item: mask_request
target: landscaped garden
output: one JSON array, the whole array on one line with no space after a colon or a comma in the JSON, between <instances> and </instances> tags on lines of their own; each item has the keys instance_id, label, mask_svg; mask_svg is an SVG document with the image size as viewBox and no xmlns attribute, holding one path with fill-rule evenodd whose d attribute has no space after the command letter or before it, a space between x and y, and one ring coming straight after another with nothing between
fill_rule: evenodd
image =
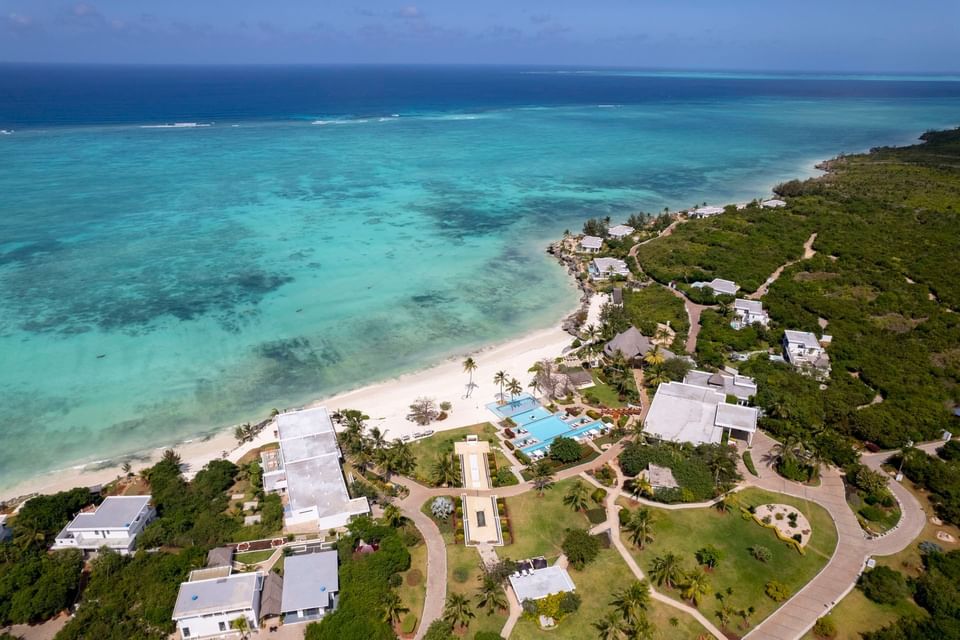
<instances>
[{"instance_id":1,"label":"landscaped garden","mask_svg":"<svg viewBox=\"0 0 960 640\"><path fill-rule=\"evenodd\" d=\"M541 498L536 491L528 491L518 496L507 498L506 503L510 514L511 524L515 538L513 544L502 547L501 556L519 560L539 556L550 558L558 556L561 552L561 546L566 530L574 528L585 529L592 526L583 511L576 511L564 503L564 498L575 483L584 481L575 478L559 482L545 491Z\"/></svg>"},{"instance_id":2,"label":"landscaped garden","mask_svg":"<svg viewBox=\"0 0 960 640\"><path fill-rule=\"evenodd\" d=\"M573 640L596 638L599 630L593 625L601 620L611 609L611 602L615 599L616 593L625 589L634 582L635 578L617 551L610 548L600 550L598 556L581 571L570 568L569 572L581 601L579 609L563 618L556 627L548 631L541 631L534 620L524 617L517 624L511 636L511 640L541 639L546 637ZM684 640L697 638L706 631L689 615L652 600L646 610L646 618L661 632L659 637ZM677 621L675 626L671 619Z\"/></svg>"},{"instance_id":3,"label":"landscaped garden","mask_svg":"<svg viewBox=\"0 0 960 640\"><path fill-rule=\"evenodd\" d=\"M670 469L678 487L674 488L656 487L646 484L640 479L630 481L628 487L638 494L651 499L667 503L704 501L712 499L731 488L739 478L736 461L736 449L719 445L704 444L696 446L685 444L668 443L646 444L635 441L628 444L619 457L620 468L627 477L635 478L652 464Z\"/></svg>"},{"instance_id":4,"label":"landscaped garden","mask_svg":"<svg viewBox=\"0 0 960 640\"><path fill-rule=\"evenodd\" d=\"M829 514L820 506L807 501L756 489L748 489L736 494L721 508L678 510L649 509L653 519L642 551L632 542L628 528L621 533L624 543L651 578L662 582L658 587L677 599L695 600L702 613L731 632L740 634L757 624L814 577L827 562L837 543L837 534ZM811 536L803 555L793 545L778 539L774 531L756 524L751 513L740 510L772 503L787 504L805 515L810 522ZM638 509L636 504L622 498L618 502L632 511ZM696 575L697 586L690 588L690 575Z\"/></svg>"},{"instance_id":5,"label":"landscaped garden","mask_svg":"<svg viewBox=\"0 0 960 640\"><path fill-rule=\"evenodd\" d=\"M426 594L427 558L427 548L425 544L420 544L409 549L410 557L410 568L399 574L402 581L397 591L404 608L408 609L401 619L401 632L405 632L407 628L413 627L409 634L414 631L421 618Z\"/></svg>"}]
</instances>

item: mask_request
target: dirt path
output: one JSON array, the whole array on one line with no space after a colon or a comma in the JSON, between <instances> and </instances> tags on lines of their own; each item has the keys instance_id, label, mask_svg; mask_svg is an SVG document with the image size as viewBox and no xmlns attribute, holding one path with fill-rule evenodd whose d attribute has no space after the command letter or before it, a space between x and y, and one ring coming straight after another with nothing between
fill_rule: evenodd
<instances>
[{"instance_id":1,"label":"dirt path","mask_svg":"<svg viewBox=\"0 0 960 640\"><path fill-rule=\"evenodd\" d=\"M703 309L713 308L709 305L704 305L695 303L691 301L684 295L682 291L668 287L664 287L669 291L683 301L690 325L686 341L686 353L693 354L696 350L697 338L700 331L700 319Z\"/></svg>"},{"instance_id":2,"label":"dirt path","mask_svg":"<svg viewBox=\"0 0 960 640\"><path fill-rule=\"evenodd\" d=\"M814 232L803 245L804 252L801 258L796 260L790 261L778 267L764 283L753 293L748 295L747 298L755 300L759 299L766 293L769 288L780 276L784 270L802 260L806 260L815 256L816 252L812 246L818 234Z\"/></svg>"}]
</instances>

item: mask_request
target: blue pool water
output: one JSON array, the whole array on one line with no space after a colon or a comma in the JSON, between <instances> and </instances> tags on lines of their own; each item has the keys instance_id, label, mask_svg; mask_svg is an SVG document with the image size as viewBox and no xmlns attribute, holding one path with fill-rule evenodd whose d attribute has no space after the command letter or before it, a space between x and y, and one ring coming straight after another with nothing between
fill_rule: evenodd
<instances>
[{"instance_id":1,"label":"blue pool water","mask_svg":"<svg viewBox=\"0 0 960 640\"><path fill-rule=\"evenodd\" d=\"M960 83L949 79L723 74L548 73L545 69L440 67L91 67L0 64L0 128L16 131L0 137L0 386L0 489L40 472L166 445L225 426L415 369L553 324L576 305L577 293L543 246L590 216L622 220L632 212L761 198L779 181L807 174L816 160L881 144L910 143L925 129L957 125L960 114ZM173 121L208 124L197 128L154 128ZM533 411L535 404L519 404L508 415ZM478 356L482 380L493 376Z\"/></svg>"},{"instance_id":2,"label":"blue pool water","mask_svg":"<svg viewBox=\"0 0 960 640\"><path fill-rule=\"evenodd\" d=\"M547 413L549 416L523 426L529 433L518 436L514 441L515 443L524 441L531 437L535 438L538 442L520 448L527 456L534 452L548 448L554 439L561 436L571 438L579 436L592 429L601 429L605 427L601 421L592 421L576 428L556 415Z\"/></svg>"},{"instance_id":3,"label":"blue pool water","mask_svg":"<svg viewBox=\"0 0 960 640\"><path fill-rule=\"evenodd\" d=\"M487 409L502 419L506 418L510 418L516 421L517 417L542 408L539 402L529 394L523 394L508 402L502 405L496 402L486 405Z\"/></svg>"}]
</instances>

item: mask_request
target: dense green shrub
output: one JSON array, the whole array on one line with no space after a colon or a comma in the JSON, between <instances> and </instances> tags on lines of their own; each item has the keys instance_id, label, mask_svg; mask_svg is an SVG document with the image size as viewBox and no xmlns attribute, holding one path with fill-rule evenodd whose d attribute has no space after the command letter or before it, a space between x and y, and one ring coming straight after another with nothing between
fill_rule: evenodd
<instances>
[{"instance_id":1,"label":"dense green shrub","mask_svg":"<svg viewBox=\"0 0 960 640\"><path fill-rule=\"evenodd\" d=\"M910 595L909 589L906 580L902 574L888 567L881 565L863 573L859 579L858 586L869 599L881 604L894 604Z\"/></svg>"},{"instance_id":2,"label":"dense green shrub","mask_svg":"<svg viewBox=\"0 0 960 640\"><path fill-rule=\"evenodd\" d=\"M753 460L752 455L750 451L744 451L742 458L745 466L750 473L755 476L759 476Z\"/></svg>"},{"instance_id":3,"label":"dense green shrub","mask_svg":"<svg viewBox=\"0 0 960 640\"><path fill-rule=\"evenodd\" d=\"M598 539L585 530L581 529L569 529L566 534L562 542L561 546L571 566L581 571L586 565L594 560L598 554L600 549L600 543Z\"/></svg>"},{"instance_id":4,"label":"dense green shrub","mask_svg":"<svg viewBox=\"0 0 960 640\"><path fill-rule=\"evenodd\" d=\"M829 640L837 636L837 631L836 624L830 616L826 616L818 619L813 628L814 634L819 638Z\"/></svg>"},{"instance_id":5,"label":"dense green shrub","mask_svg":"<svg viewBox=\"0 0 960 640\"><path fill-rule=\"evenodd\" d=\"M960 525L960 463L946 461L936 458L918 450L909 450L903 458L903 473L914 482L923 486L931 492L930 498L939 516L946 521Z\"/></svg>"},{"instance_id":6,"label":"dense green shrub","mask_svg":"<svg viewBox=\"0 0 960 640\"><path fill-rule=\"evenodd\" d=\"M87 488L76 488L71 490L48 495L37 496L26 502L13 521L13 528L16 536L25 535L37 542L40 547L42 543L51 541L60 530L83 508L95 502L94 497Z\"/></svg>"},{"instance_id":7,"label":"dense green shrub","mask_svg":"<svg viewBox=\"0 0 960 640\"><path fill-rule=\"evenodd\" d=\"M564 437L558 437L550 444L549 453L550 458L561 463L567 463L574 462L580 459L581 455L581 445L572 439Z\"/></svg>"},{"instance_id":8,"label":"dense green shrub","mask_svg":"<svg viewBox=\"0 0 960 640\"><path fill-rule=\"evenodd\" d=\"M740 477L736 469L736 453L731 449L717 445L703 444L695 446L666 443L646 445L636 442L632 442L626 446L619 459L621 468L626 475L635 476L652 464L671 468L680 490L659 490L653 498L665 502L690 502L710 499L732 487Z\"/></svg>"},{"instance_id":9,"label":"dense green shrub","mask_svg":"<svg viewBox=\"0 0 960 640\"><path fill-rule=\"evenodd\" d=\"M0 566L0 625L34 623L45 621L73 604L78 592L83 564L81 551L75 550L61 551L49 554L40 549L32 548L24 550L12 545L2 545L3 557L7 558Z\"/></svg>"},{"instance_id":10,"label":"dense green shrub","mask_svg":"<svg viewBox=\"0 0 960 640\"><path fill-rule=\"evenodd\" d=\"M765 586L765 591L766 595L776 602L779 603L785 601L789 596L789 590L785 585L777 581L768 581Z\"/></svg>"}]
</instances>

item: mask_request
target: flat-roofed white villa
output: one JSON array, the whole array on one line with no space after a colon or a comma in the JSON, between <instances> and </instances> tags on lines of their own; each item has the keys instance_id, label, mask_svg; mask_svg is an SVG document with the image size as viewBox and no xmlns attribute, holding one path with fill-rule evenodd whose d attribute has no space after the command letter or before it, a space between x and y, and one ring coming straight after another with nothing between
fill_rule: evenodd
<instances>
[{"instance_id":1,"label":"flat-roofed white villa","mask_svg":"<svg viewBox=\"0 0 960 640\"><path fill-rule=\"evenodd\" d=\"M242 573L231 573L230 566L192 571L189 580L181 583L172 617L182 638L186 639L234 636L240 633L231 628L232 623L239 618L246 618L250 630L259 629L262 618L271 615L276 615L280 612L264 609L263 602L277 602L277 597L269 592L282 588L282 579L275 573L265 574L260 572Z\"/></svg>"},{"instance_id":2,"label":"flat-roofed white villa","mask_svg":"<svg viewBox=\"0 0 960 640\"><path fill-rule=\"evenodd\" d=\"M611 277L616 276L629 277L630 271L625 261L616 258L604 257L592 259L588 268L592 280L605 280Z\"/></svg>"},{"instance_id":3,"label":"flat-roofed white villa","mask_svg":"<svg viewBox=\"0 0 960 640\"><path fill-rule=\"evenodd\" d=\"M635 229L628 225L620 224L608 229L608 235L613 238L620 239L630 236L634 233Z\"/></svg>"},{"instance_id":4,"label":"flat-roofed white villa","mask_svg":"<svg viewBox=\"0 0 960 640\"><path fill-rule=\"evenodd\" d=\"M503 541L496 495L482 496L463 493L461 497L464 520L464 540L466 546L475 546L481 544L487 544L495 546L503 546ZM455 454L459 457L461 472L461 484L468 491L484 491L493 487L489 474L488 455L490 451L489 441L480 441L476 435L469 435L465 441L456 442L454 446Z\"/></svg>"},{"instance_id":5,"label":"flat-roofed white villa","mask_svg":"<svg viewBox=\"0 0 960 640\"><path fill-rule=\"evenodd\" d=\"M730 324L732 328L738 330L755 324L759 324L765 327L769 326L769 317L759 300L752 300L741 298L735 300L733 308L734 317Z\"/></svg>"},{"instance_id":6,"label":"flat-roofed white villa","mask_svg":"<svg viewBox=\"0 0 960 640\"><path fill-rule=\"evenodd\" d=\"M52 550L76 548L88 552L105 547L122 554L128 554L134 550L137 537L156 516L156 512L150 504L151 496L108 496L93 512L81 512L57 534Z\"/></svg>"},{"instance_id":7,"label":"flat-roofed white villa","mask_svg":"<svg viewBox=\"0 0 960 640\"><path fill-rule=\"evenodd\" d=\"M761 207L766 208L781 208L786 206L788 204L786 202L780 199L769 199L761 202Z\"/></svg>"},{"instance_id":8,"label":"flat-roofed white villa","mask_svg":"<svg viewBox=\"0 0 960 640\"><path fill-rule=\"evenodd\" d=\"M286 528L306 526L322 530L345 526L352 517L369 513L370 509L366 497L352 499L349 495L341 467L342 456L332 422L325 406L283 413L277 415L277 431L280 449L261 453L264 490L280 493L284 503L284 521Z\"/></svg>"},{"instance_id":9,"label":"flat-roofed white villa","mask_svg":"<svg viewBox=\"0 0 960 640\"><path fill-rule=\"evenodd\" d=\"M725 211L722 207L712 206L703 206L695 209L690 213L691 217L698 218L706 218L721 214Z\"/></svg>"},{"instance_id":10,"label":"flat-roofed white villa","mask_svg":"<svg viewBox=\"0 0 960 640\"><path fill-rule=\"evenodd\" d=\"M712 372L697 370L690 370L685 377L683 383L714 390L727 396L733 396L737 398L738 404L745 404L757 394L757 386L754 379L740 374L733 369L729 371Z\"/></svg>"},{"instance_id":11,"label":"flat-roofed white villa","mask_svg":"<svg viewBox=\"0 0 960 640\"><path fill-rule=\"evenodd\" d=\"M529 562L521 562L519 571L509 577L509 581L519 602L527 600L536 601L553 594L575 591L575 586L568 572L562 567L555 565L538 568L525 568L533 565Z\"/></svg>"},{"instance_id":12,"label":"flat-roofed white villa","mask_svg":"<svg viewBox=\"0 0 960 640\"><path fill-rule=\"evenodd\" d=\"M589 253L598 253L602 247L603 239L599 237L586 235L580 240L579 244L581 251Z\"/></svg>"},{"instance_id":13,"label":"flat-roofed white villa","mask_svg":"<svg viewBox=\"0 0 960 640\"><path fill-rule=\"evenodd\" d=\"M825 348L822 343L830 343L831 337L826 335L819 340L814 333L792 330L785 330L783 339L784 353L787 361L799 368L812 368L828 372L830 368L830 360Z\"/></svg>"},{"instance_id":14,"label":"flat-roofed white villa","mask_svg":"<svg viewBox=\"0 0 960 640\"><path fill-rule=\"evenodd\" d=\"M758 414L756 408L727 403L725 394L710 388L684 383L671 382L659 385L644 424L646 432L662 440L696 444L707 443L720 444L726 431L730 437L746 440L749 445L757 428Z\"/></svg>"},{"instance_id":15,"label":"flat-roofed white villa","mask_svg":"<svg viewBox=\"0 0 960 640\"><path fill-rule=\"evenodd\" d=\"M708 282L696 282L691 285L694 288L705 288L710 289L715 295L735 295L740 289L739 285L732 281L719 278L715 278Z\"/></svg>"},{"instance_id":16,"label":"flat-roofed white villa","mask_svg":"<svg viewBox=\"0 0 960 640\"><path fill-rule=\"evenodd\" d=\"M339 589L338 570L338 555L336 551L321 551L317 552L291 555L285 558L282 597L280 609L285 625L318 620L337 607Z\"/></svg>"}]
</instances>

